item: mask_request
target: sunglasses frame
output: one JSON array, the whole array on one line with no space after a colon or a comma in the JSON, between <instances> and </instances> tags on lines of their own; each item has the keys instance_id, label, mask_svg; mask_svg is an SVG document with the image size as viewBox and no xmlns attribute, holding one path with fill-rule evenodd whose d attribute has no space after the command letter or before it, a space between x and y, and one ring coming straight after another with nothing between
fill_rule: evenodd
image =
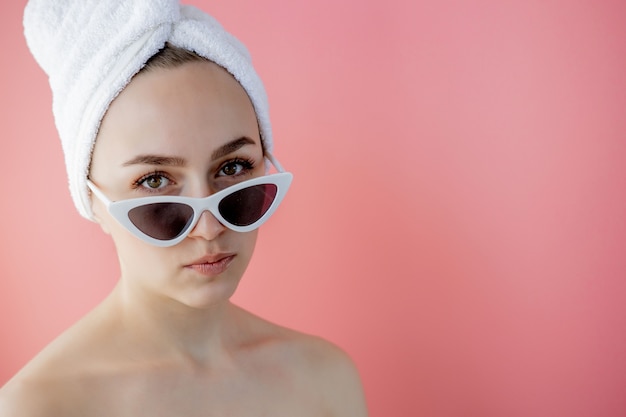
<instances>
[{"instance_id":1,"label":"sunglasses frame","mask_svg":"<svg viewBox=\"0 0 626 417\"><path fill-rule=\"evenodd\" d=\"M283 170L281 165L270 155L266 155L267 159L274 165L279 172L255 178L238 183L205 197L165 196L152 196L133 198L124 200L112 201L92 182L88 179L87 184L92 192L106 207L109 213L123 226L135 236L147 243L160 247L167 247L175 245L184 240L195 226L204 211L209 211L222 225L236 232L248 232L256 229L262 225L275 211L284 197L293 179L293 175ZM129 212L134 208L155 203L177 203L184 204L192 208L193 216L187 228L175 238L170 240L159 240L144 233L133 224L129 217ZM243 189L262 184L271 184L277 187L276 195L267 211L255 222L246 226L237 226L227 221L219 211L219 204L225 197Z\"/></svg>"}]
</instances>

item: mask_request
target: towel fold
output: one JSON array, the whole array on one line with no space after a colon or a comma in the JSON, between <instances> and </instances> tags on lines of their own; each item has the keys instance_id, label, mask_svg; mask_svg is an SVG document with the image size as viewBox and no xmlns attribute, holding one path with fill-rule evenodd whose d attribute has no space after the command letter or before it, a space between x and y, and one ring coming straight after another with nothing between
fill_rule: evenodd
<instances>
[{"instance_id":1,"label":"towel fold","mask_svg":"<svg viewBox=\"0 0 626 417\"><path fill-rule=\"evenodd\" d=\"M24 31L27 43L35 59L48 76L52 91L54 116L64 152L71 195L80 214L93 221L90 198L86 182L96 136L102 119L109 105L151 57L168 43L194 52L221 66L234 76L246 91L255 109L264 146L269 153L272 148L272 136L267 98L262 82L253 67L250 56L245 46L223 28L214 18L194 7L181 5L175 0L30 0L25 8L24 19Z\"/></svg>"}]
</instances>

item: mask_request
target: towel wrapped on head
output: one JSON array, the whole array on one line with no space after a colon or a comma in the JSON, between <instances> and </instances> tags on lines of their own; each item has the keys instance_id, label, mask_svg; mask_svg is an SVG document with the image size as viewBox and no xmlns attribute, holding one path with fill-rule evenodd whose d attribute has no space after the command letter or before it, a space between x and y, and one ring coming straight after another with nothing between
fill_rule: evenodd
<instances>
[{"instance_id":1,"label":"towel wrapped on head","mask_svg":"<svg viewBox=\"0 0 626 417\"><path fill-rule=\"evenodd\" d=\"M246 91L254 106L264 147L268 153L272 148L272 137L267 98L262 82L253 67L250 56L245 46L223 28L214 18L192 6L181 5L175 0L30 0L25 8L24 19L25 37L32 54L49 77L53 100L53 114L64 152L71 195L80 214L89 219L93 219L87 181L92 152L101 121L110 104L148 60L168 43L193 52L221 66L234 76Z\"/></svg>"}]
</instances>

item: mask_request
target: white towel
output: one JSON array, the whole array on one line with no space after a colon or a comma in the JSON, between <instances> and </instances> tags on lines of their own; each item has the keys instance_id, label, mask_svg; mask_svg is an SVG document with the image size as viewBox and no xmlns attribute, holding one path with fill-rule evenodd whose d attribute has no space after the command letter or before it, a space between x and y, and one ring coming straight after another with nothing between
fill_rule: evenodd
<instances>
[{"instance_id":1,"label":"white towel","mask_svg":"<svg viewBox=\"0 0 626 417\"><path fill-rule=\"evenodd\" d=\"M235 77L247 92L255 109L264 146L269 153L272 149L272 136L267 98L263 85L252 65L250 56L245 46L229 33L212 17L192 6L181 6L177 0L30 0L25 8L24 23L26 41L34 57L49 77L53 100L53 111L56 125L63 147L71 195L80 214L93 221L89 193L86 183L91 156L100 123L109 105L147 61L168 42L196 53L223 67Z\"/></svg>"}]
</instances>

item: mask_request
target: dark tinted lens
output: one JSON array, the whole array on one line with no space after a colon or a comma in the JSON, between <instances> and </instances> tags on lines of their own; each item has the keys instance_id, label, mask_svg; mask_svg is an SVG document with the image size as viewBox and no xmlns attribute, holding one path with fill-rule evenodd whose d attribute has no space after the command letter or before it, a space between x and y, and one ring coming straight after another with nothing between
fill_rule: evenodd
<instances>
[{"instance_id":1,"label":"dark tinted lens","mask_svg":"<svg viewBox=\"0 0 626 417\"><path fill-rule=\"evenodd\" d=\"M193 209L189 206L178 203L155 203L137 207L129 211L128 215L131 221L137 228L150 237L160 240L170 240L175 238L181 234L187 228L193 217Z\"/></svg>"},{"instance_id":2,"label":"dark tinted lens","mask_svg":"<svg viewBox=\"0 0 626 417\"><path fill-rule=\"evenodd\" d=\"M247 226L256 222L267 212L275 198L278 190L276 185L272 184L261 184L242 189L235 192L222 199L219 205L219 211L224 218L233 225L240 226Z\"/></svg>"}]
</instances>

